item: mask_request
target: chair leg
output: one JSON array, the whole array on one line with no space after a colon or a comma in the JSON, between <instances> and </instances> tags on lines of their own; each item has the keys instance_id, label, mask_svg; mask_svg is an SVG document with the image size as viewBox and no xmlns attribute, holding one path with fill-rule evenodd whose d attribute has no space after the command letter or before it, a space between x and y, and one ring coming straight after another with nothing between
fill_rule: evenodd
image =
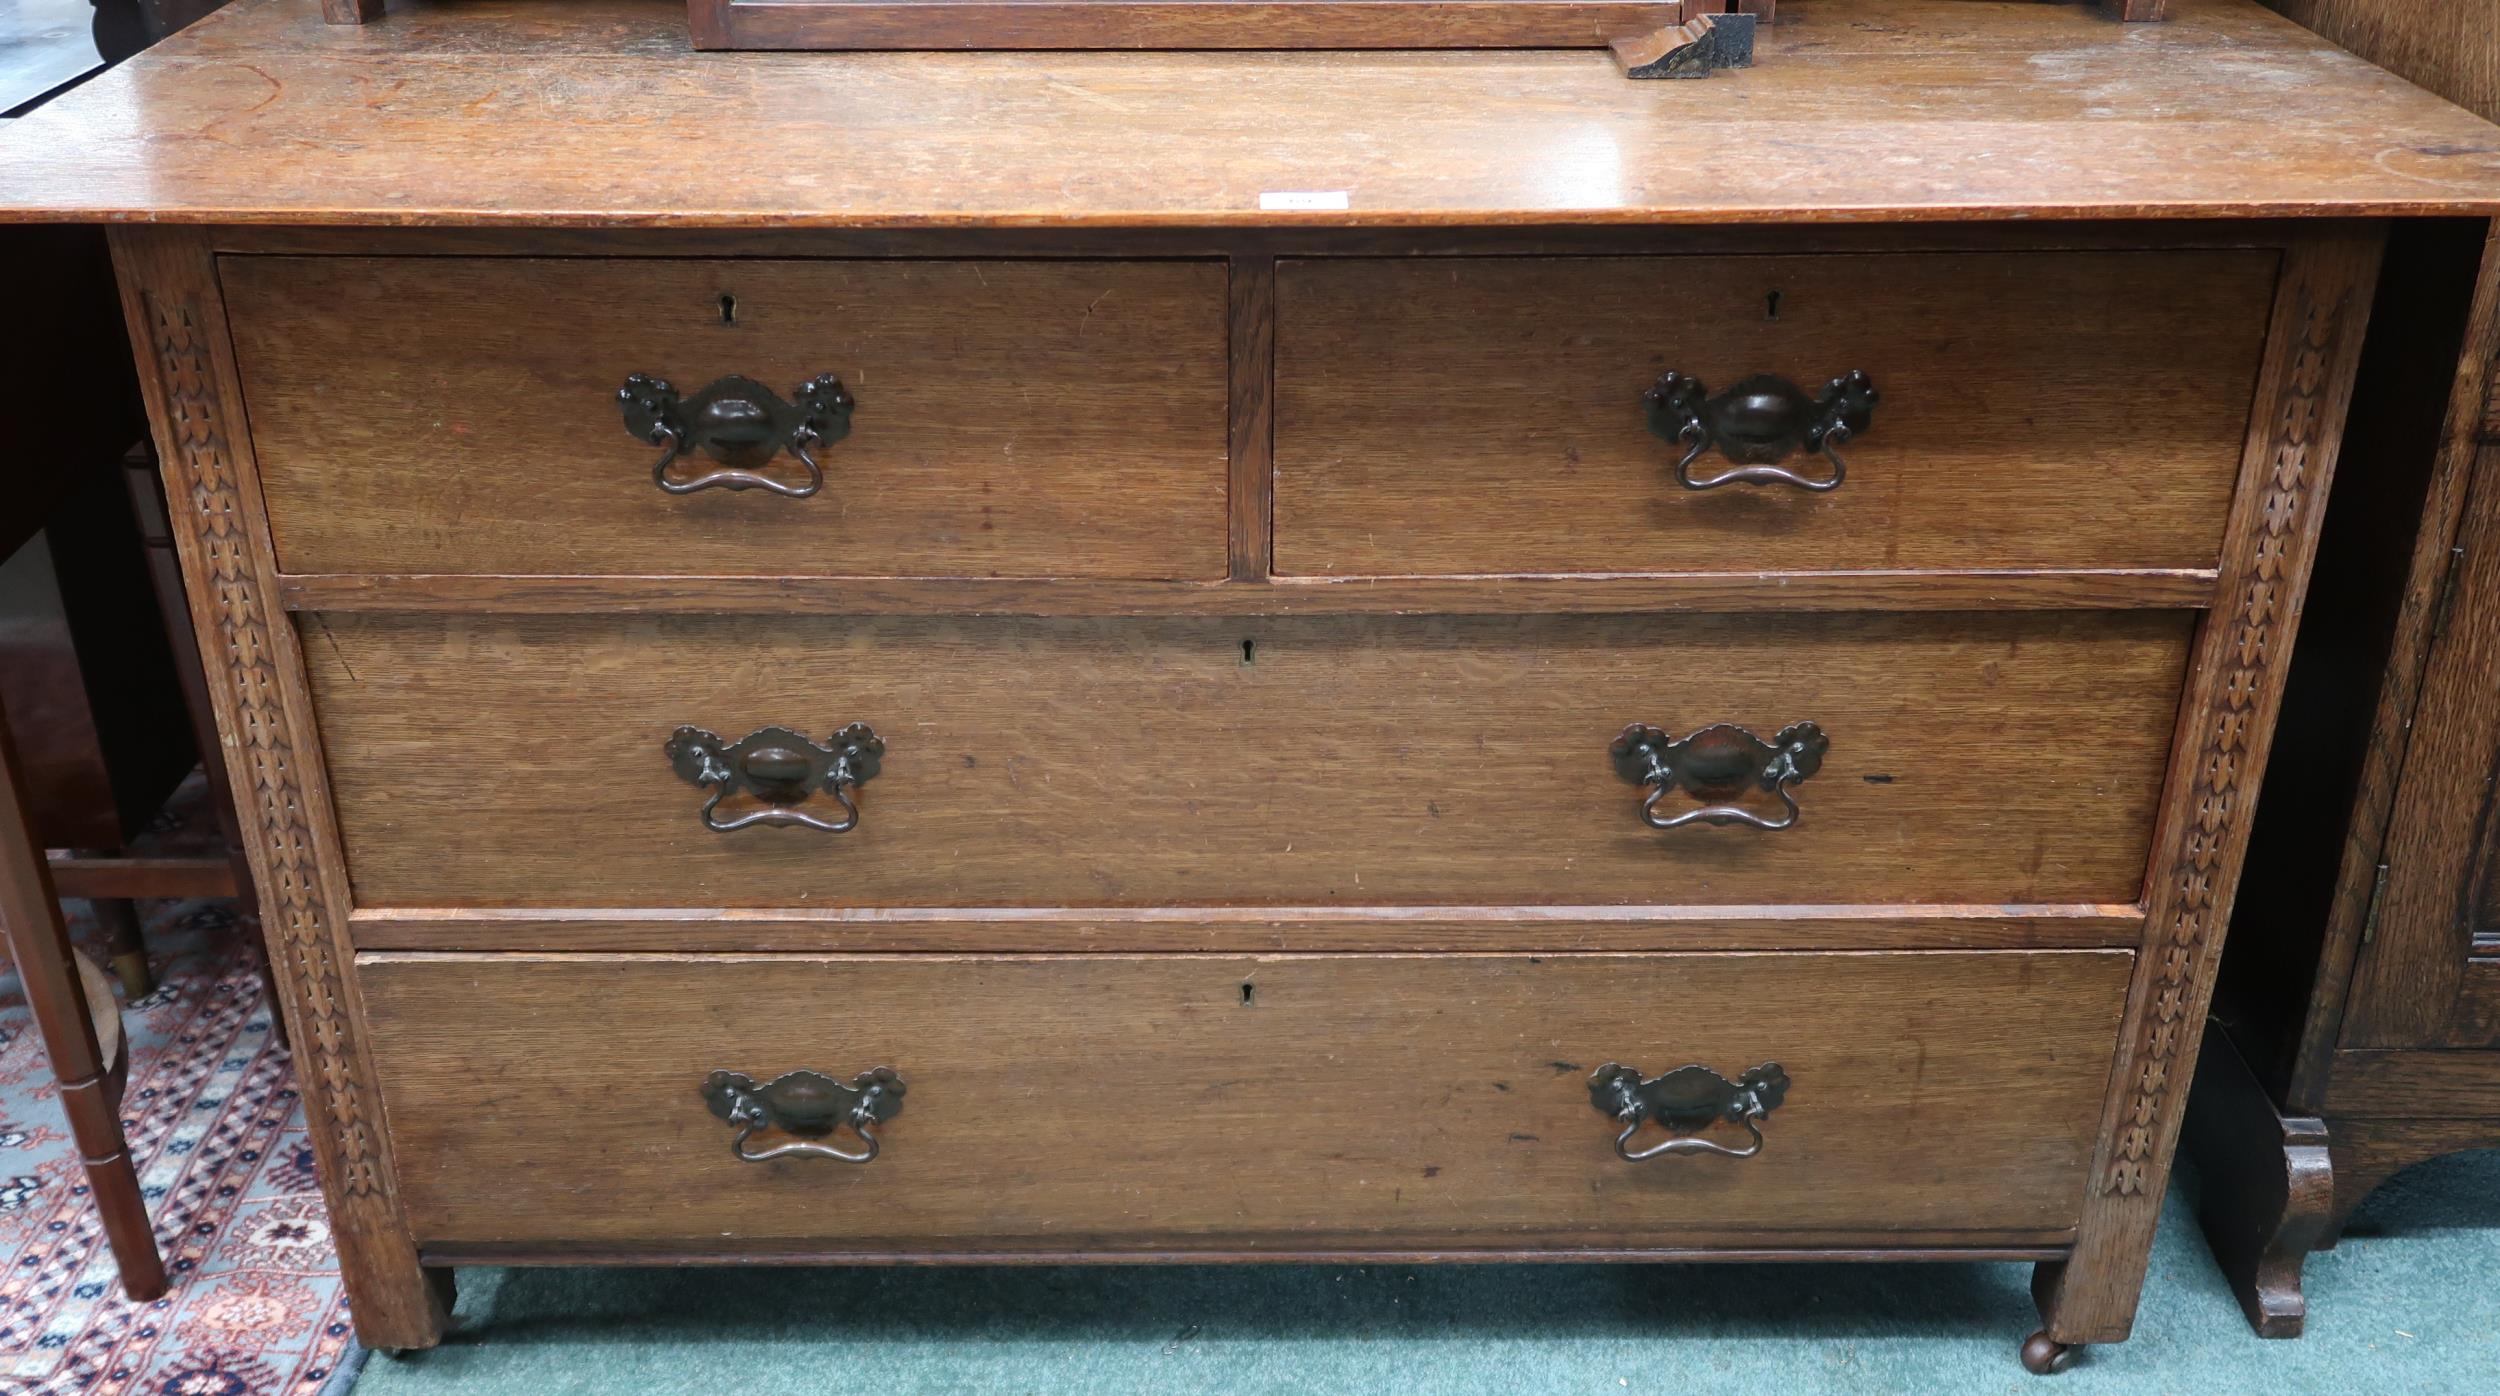
<instances>
[{"instance_id":1,"label":"chair leg","mask_svg":"<svg viewBox=\"0 0 2500 1396\"><path fill-rule=\"evenodd\" d=\"M292 1045L284 1014L284 1007L271 964L263 921L253 903L247 898L242 907L237 929L249 947L259 973L263 1002L269 1013L272 1039L279 1048L291 1052Z\"/></svg>"},{"instance_id":2,"label":"chair leg","mask_svg":"<svg viewBox=\"0 0 2500 1396\"><path fill-rule=\"evenodd\" d=\"M60 1086L61 1099L127 1293L136 1301L161 1296L167 1282L119 1118L121 1034L113 1021L115 1050L108 1052L99 1040L96 1014L115 1012L107 989L92 1004L81 978L20 778L4 714L0 714L0 931L4 931L44 1048Z\"/></svg>"},{"instance_id":3,"label":"chair leg","mask_svg":"<svg viewBox=\"0 0 2500 1396\"><path fill-rule=\"evenodd\" d=\"M155 985L141 933L141 921L134 901L121 898L94 898L89 904L107 938L111 967L128 1000L135 1001L151 993Z\"/></svg>"},{"instance_id":4,"label":"chair leg","mask_svg":"<svg viewBox=\"0 0 2500 1396\"><path fill-rule=\"evenodd\" d=\"M149 1302L167 1291L167 1276L118 1116L117 1092L105 1078L91 1078L76 1084L62 1083L62 1097L82 1158L83 1168L126 1294L133 1302Z\"/></svg>"}]
</instances>

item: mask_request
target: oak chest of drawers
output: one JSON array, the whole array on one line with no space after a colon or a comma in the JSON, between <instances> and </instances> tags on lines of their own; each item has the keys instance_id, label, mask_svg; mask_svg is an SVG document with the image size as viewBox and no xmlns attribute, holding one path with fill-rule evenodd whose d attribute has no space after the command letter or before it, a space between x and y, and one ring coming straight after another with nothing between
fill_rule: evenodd
<instances>
[{"instance_id":1,"label":"oak chest of drawers","mask_svg":"<svg viewBox=\"0 0 2500 1396\"><path fill-rule=\"evenodd\" d=\"M1897 206L1880 227L1815 226L1765 208L1683 221L1653 192L1601 217L1404 199L1403 230L1138 206L1084 191L1010 215L977 175L915 216L601 218L549 211L523 218L266 215L116 231L128 304L257 849L360 1329L381 1346L433 1341L450 1266L492 1263L923 1259L1987 1257L2041 1262L2036 1368L2129 1325L2391 217L2459 208L2386 189L2292 220L2256 191L2152 223L2078 196L2024 223ZM1063 139L1097 98L1177 108L1219 170L1265 177L1262 138L1229 134L1219 66L1275 109L1303 78L1423 62L1458 82L1576 74L1584 56L1077 57L1050 60ZM948 85L1041 59L739 57L719 74L818 63L927 80L887 179L946 141ZM2310 64L2326 97L2371 88L2362 73L2247 5L2190 5L2156 43L2234 43ZM1946 6L1989 62L2099 33L2088 13ZM205 107L271 18L250 6L155 71ZM457 31L422 9L362 37L419 53ZM445 56L410 103L449 111L471 78ZM2407 139L2486 129L2414 96ZM2490 159L2451 152L2455 181L2500 196ZM296 91L341 77L317 52L292 68Z\"/></svg>"}]
</instances>

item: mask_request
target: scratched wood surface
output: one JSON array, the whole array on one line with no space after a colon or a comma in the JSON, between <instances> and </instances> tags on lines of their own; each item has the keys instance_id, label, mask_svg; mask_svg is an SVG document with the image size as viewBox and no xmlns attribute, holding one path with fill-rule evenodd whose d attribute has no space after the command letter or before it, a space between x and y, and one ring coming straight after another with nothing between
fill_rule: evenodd
<instances>
[{"instance_id":1,"label":"scratched wood surface","mask_svg":"<svg viewBox=\"0 0 2500 1396\"><path fill-rule=\"evenodd\" d=\"M2093 7L2012 0L1800 0L1784 5L1753 69L1694 82L1626 82L1604 52L695 54L681 0L485 0L394 5L377 25L324 26L315 0L247 0L20 122L0 140L0 217L286 223L799 226L1694 223L2471 212L2500 210L2500 132L2246 0L2179 0L2168 24L2126 25ZM1345 211L1263 210L1265 192L1345 193Z\"/></svg>"},{"instance_id":2,"label":"scratched wood surface","mask_svg":"<svg viewBox=\"0 0 2500 1396\"><path fill-rule=\"evenodd\" d=\"M541 1246L577 1256L619 1246L761 1256L792 1244L861 1251L1559 1245L1616 1246L1751 1237L1755 1244L1983 1244L2058 1239L2074 1222L2133 954L2126 951L1860 955L899 958L367 955L357 961L387 1073L385 1100L405 1198L422 1245ZM908 1089L875 1162L738 1162L698 1089L714 1068L765 1079L803 1066L847 1079L874 1066L893 1066ZM1613 1121L1592 1108L1586 1078L1610 1059L1654 1075L1694 1062L1731 1076L1776 1061L1793 1080L1755 1157L1616 1158Z\"/></svg>"}]
</instances>

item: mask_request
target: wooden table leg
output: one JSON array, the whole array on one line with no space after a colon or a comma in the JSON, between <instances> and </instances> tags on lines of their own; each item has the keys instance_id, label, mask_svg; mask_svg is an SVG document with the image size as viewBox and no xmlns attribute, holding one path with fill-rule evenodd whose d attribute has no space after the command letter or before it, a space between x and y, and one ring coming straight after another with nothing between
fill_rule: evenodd
<instances>
[{"instance_id":1,"label":"wooden table leg","mask_svg":"<svg viewBox=\"0 0 2500 1396\"><path fill-rule=\"evenodd\" d=\"M162 1295L168 1282L119 1119L119 1051L108 1054L99 1043L96 1022L74 963L74 954L19 779L17 760L5 718L0 715L0 921L60 1090L61 1098L105 1232L131 1300L144 1302ZM116 1020L112 1040L122 1042Z\"/></svg>"},{"instance_id":2,"label":"wooden table leg","mask_svg":"<svg viewBox=\"0 0 2500 1396\"><path fill-rule=\"evenodd\" d=\"M141 932L140 918L135 902L127 898L105 897L90 899L89 905L107 938L111 966L128 999L135 1001L153 991L154 982Z\"/></svg>"}]
</instances>

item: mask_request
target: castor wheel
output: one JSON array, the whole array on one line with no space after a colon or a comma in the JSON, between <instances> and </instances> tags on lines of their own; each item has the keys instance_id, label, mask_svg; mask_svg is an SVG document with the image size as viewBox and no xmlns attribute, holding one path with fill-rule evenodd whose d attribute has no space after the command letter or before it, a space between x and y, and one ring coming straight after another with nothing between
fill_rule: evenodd
<instances>
[{"instance_id":1,"label":"castor wheel","mask_svg":"<svg viewBox=\"0 0 2500 1396\"><path fill-rule=\"evenodd\" d=\"M2044 1330L2033 1334L2023 1342L2020 1352L2022 1364L2031 1374L2045 1376L2062 1371L2072 1364L2083 1345L2061 1343L2051 1338Z\"/></svg>"}]
</instances>

